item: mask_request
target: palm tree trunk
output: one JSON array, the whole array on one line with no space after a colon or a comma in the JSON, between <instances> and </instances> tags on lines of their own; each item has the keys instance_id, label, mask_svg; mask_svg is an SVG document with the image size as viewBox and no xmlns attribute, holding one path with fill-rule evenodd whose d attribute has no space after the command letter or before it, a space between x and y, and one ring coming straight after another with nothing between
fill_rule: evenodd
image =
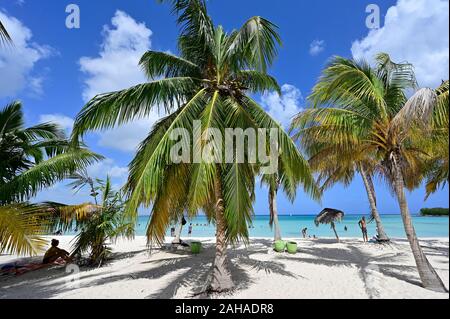
<instances>
[{"instance_id":1,"label":"palm tree trunk","mask_svg":"<svg viewBox=\"0 0 450 319\"><path fill-rule=\"evenodd\" d=\"M404 185L403 174L399 164L400 157L396 154L392 154L391 165L393 170L394 186L399 204L405 230L416 264L424 288L439 292L445 292L447 291L442 281L437 273L427 259L420 245L413 225L404 191Z\"/></svg>"},{"instance_id":2,"label":"palm tree trunk","mask_svg":"<svg viewBox=\"0 0 450 319\"><path fill-rule=\"evenodd\" d=\"M338 242L340 242L340 239L335 228L335 223L333 222L331 222L331 228L332 228L334 232Z\"/></svg>"},{"instance_id":3,"label":"palm tree trunk","mask_svg":"<svg viewBox=\"0 0 450 319\"><path fill-rule=\"evenodd\" d=\"M270 187L269 192L269 207L270 211L271 223L274 227L274 240L277 241L282 239L278 216L277 203L277 189Z\"/></svg>"},{"instance_id":4,"label":"palm tree trunk","mask_svg":"<svg viewBox=\"0 0 450 319\"><path fill-rule=\"evenodd\" d=\"M213 272L209 292L222 292L227 291L233 288L234 284L232 280L230 271L228 269L226 253L228 244L226 237L226 231L227 227L224 215L224 204L222 186L221 181L219 177L215 183L216 211L216 251L213 266ZM220 173L217 175L220 176Z\"/></svg>"},{"instance_id":5,"label":"palm tree trunk","mask_svg":"<svg viewBox=\"0 0 450 319\"><path fill-rule=\"evenodd\" d=\"M362 164L359 168L365 186L369 201L371 209L371 213L376 223L378 238L379 242L386 242L390 241L389 237L386 234L383 227L380 215L377 208L375 192L373 183L372 178L366 171Z\"/></svg>"},{"instance_id":6,"label":"palm tree trunk","mask_svg":"<svg viewBox=\"0 0 450 319\"><path fill-rule=\"evenodd\" d=\"M181 235L183 227L183 224L181 219L180 222L178 226L177 227L177 228L176 232L175 237L172 243L175 244L180 244L181 242Z\"/></svg>"}]
</instances>

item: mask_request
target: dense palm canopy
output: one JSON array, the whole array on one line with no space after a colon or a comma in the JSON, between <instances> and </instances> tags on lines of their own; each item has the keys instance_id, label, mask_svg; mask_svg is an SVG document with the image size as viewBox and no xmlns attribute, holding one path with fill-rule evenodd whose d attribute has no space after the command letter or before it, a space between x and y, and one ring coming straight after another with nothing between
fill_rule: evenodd
<instances>
[{"instance_id":1,"label":"dense palm canopy","mask_svg":"<svg viewBox=\"0 0 450 319\"><path fill-rule=\"evenodd\" d=\"M440 110L437 93L431 89L420 89L408 100L406 93L417 88L413 67L408 63L398 64L392 62L387 54L378 54L377 65L374 69L367 62L351 60L339 57L334 58L324 71L310 98L314 107L299 115L293 122L293 127L302 138L302 143L311 153L349 163L361 163L385 179L398 200L406 232L411 245L422 281L425 287L438 290L444 289L442 283L434 270L428 262L418 243L404 194L404 187L412 189L420 185L426 164L430 157L421 146L422 140L417 136L429 136L430 131L428 127L429 119Z\"/></svg>"},{"instance_id":2,"label":"dense palm canopy","mask_svg":"<svg viewBox=\"0 0 450 319\"><path fill-rule=\"evenodd\" d=\"M219 149L214 138L208 138L208 129L215 128L224 133L225 128L254 128L279 129L278 143L284 182L294 184L302 182L308 192L312 192L314 183L308 166L291 139L275 121L248 94L280 89L275 79L265 73L276 57L277 46L280 42L276 26L264 18L254 17L245 22L241 29L227 32L220 26L215 26L207 13L205 0L180 0L171 2L181 27L181 33L178 40L179 55L150 51L143 55L140 64L150 81L121 91L98 95L86 105L76 119L73 134L75 142L88 130L107 129L146 116L155 109L163 109L168 115L155 125L146 139L142 142L130 167L129 177L126 189L129 195L128 212L136 216L139 206L152 207L152 214L147 233L150 242L162 242L165 232L171 221L178 221L186 210L191 217L203 210L211 221L216 222L221 250L220 255L223 261L225 243L248 238L248 225L252 221L255 180L260 168L260 164L240 163L234 158L231 163L226 163L214 153L214 163L203 158L199 163L171 163L170 150L177 143L169 137L178 128L186 129L191 137L194 130L193 121L201 121L202 141L187 142L183 144L184 149L194 149L193 154L208 143L212 143L215 150ZM221 291L223 286L212 289ZM216 254L216 267L219 258Z\"/></svg>"},{"instance_id":3,"label":"dense palm canopy","mask_svg":"<svg viewBox=\"0 0 450 319\"><path fill-rule=\"evenodd\" d=\"M37 204L26 203L39 191L67 177L78 169L83 168L102 158L84 148L71 149L64 136L64 132L56 125L51 123L45 123L26 128L24 126L23 111L20 103L15 102L0 110L0 251L6 251L19 254L37 254L43 248L44 240L38 236L46 233L51 225L51 221L58 213L58 205L45 203Z\"/></svg>"}]
</instances>

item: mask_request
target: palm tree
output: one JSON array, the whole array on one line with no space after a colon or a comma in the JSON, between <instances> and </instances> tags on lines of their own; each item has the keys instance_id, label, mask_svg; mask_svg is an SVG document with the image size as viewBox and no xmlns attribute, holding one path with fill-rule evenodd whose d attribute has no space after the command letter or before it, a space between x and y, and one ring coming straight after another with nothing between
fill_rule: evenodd
<instances>
[{"instance_id":1,"label":"palm tree","mask_svg":"<svg viewBox=\"0 0 450 319\"><path fill-rule=\"evenodd\" d=\"M178 40L179 56L161 52L150 51L144 54L140 62L150 81L121 91L98 95L86 104L76 119L73 132L73 140L77 141L89 130L106 129L147 116L153 109L162 108L168 115L155 125L148 136L142 143L129 168L129 176L126 188L129 196L127 211L136 217L139 206L152 206L151 218L147 231L147 236L150 244L163 242L166 229L172 222L179 221L185 212L192 217L202 210L216 225L216 251L209 291L219 292L231 289L233 284L227 264L226 252L228 244L241 240L248 241L248 223L252 221L255 179L259 172L260 165L248 163L249 152L245 153L245 163L240 163L234 155L231 163L225 163L216 151L213 162L203 158L197 163L174 163L171 159L172 146L182 144L182 149L193 149L194 157L209 141L215 151L219 149L215 139L207 136L212 127L224 134L225 128L238 129L259 128L279 130L278 149L286 177L294 184L301 180L306 190L311 191L314 184L308 165L289 136L248 94L280 89L275 79L265 73L277 54L277 45L280 41L276 26L264 18L252 17L238 30L227 32L220 26L215 26L208 15L205 0L180 0L171 1L181 27L181 33ZM197 119L201 124L201 142L193 142L185 138L178 142L170 138L179 129L184 129L184 137L193 135L197 131L194 124Z\"/></svg>"},{"instance_id":2,"label":"palm tree","mask_svg":"<svg viewBox=\"0 0 450 319\"><path fill-rule=\"evenodd\" d=\"M269 222L270 226L274 228L274 241L281 240L282 238L281 233L281 229L279 224L279 220L277 202L277 195L280 188L281 187L292 203L295 199L298 185L296 184L292 184L292 179L286 178L284 170L280 164L278 173L272 174L263 174L261 178L261 183L268 186L268 196L269 206L270 220ZM320 197L320 193L317 187L313 186L311 190L311 194L314 199L318 199Z\"/></svg>"},{"instance_id":3,"label":"palm tree","mask_svg":"<svg viewBox=\"0 0 450 319\"><path fill-rule=\"evenodd\" d=\"M59 229L70 230L77 229L79 232L75 239L74 247L72 256L89 252L89 258L88 265L101 266L109 257L111 250L108 246L108 242L114 242L120 238L125 238L130 239L134 238L134 231L135 223L124 214L125 210L125 203L122 191L114 191L112 185L111 180L108 176L106 181L91 178L85 171L82 171L72 176L75 180L72 186L76 185L74 189L79 190L85 186L91 187L94 191L89 195L97 201L97 196L101 195L101 205L88 203L74 206L61 207L59 216L53 223L53 229Z\"/></svg>"},{"instance_id":4,"label":"palm tree","mask_svg":"<svg viewBox=\"0 0 450 319\"><path fill-rule=\"evenodd\" d=\"M417 85L412 66L408 64L394 64L387 54L379 54L377 58L377 68L372 68L367 62L350 60L336 56L323 73L310 98L315 107L305 112L294 121L294 126L302 130L311 128L319 142L328 139L342 149L343 154L351 154L352 150L362 150L370 158L378 163L377 170L385 179L397 197L406 234L411 247L422 283L425 288L440 291L446 291L443 283L427 259L421 248L414 229L404 191L405 187L411 189L420 185L420 176L423 171L425 153L413 142L418 130L425 136L429 130L426 125L437 103L437 93L430 89L420 89L408 100L405 93L406 89L415 89Z\"/></svg>"},{"instance_id":5,"label":"palm tree","mask_svg":"<svg viewBox=\"0 0 450 319\"><path fill-rule=\"evenodd\" d=\"M268 186L268 191L269 209L270 219L269 223L271 228L274 227L274 242L282 239L281 233L281 229L279 223L278 211L277 202L277 196L280 185L280 181L277 174L273 174L269 175L264 175L260 181Z\"/></svg>"},{"instance_id":6,"label":"palm tree","mask_svg":"<svg viewBox=\"0 0 450 319\"><path fill-rule=\"evenodd\" d=\"M24 126L23 113L20 102L15 102L0 110L0 250L18 254L33 255L39 253L44 247L45 242L39 235L47 233L51 224L51 220L57 213L57 205L48 203L31 204L27 202L39 191L65 178L77 170L83 168L100 159L102 157L83 148L72 149L64 138L64 133L57 125L46 123L26 128Z\"/></svg>"},{"instance_id":7,"label":"palm tree","mask_svg":"<svg viewBox=\"0 0 450 319\"><path fill-rule=\"evenodd\" d=\"M294 135L294 139L299 140L301 144L306 151L310 158L309 162L312 169L318 173L318 183L322 184L321 191L325 191L337 183L342 183L346 186L349 186L358 172L361 176L366 190L371 211L372 220L375 220L376 224L378 242L385 243L390 241L384 229L377 205L375 190L373 182L373 176L376 164L371 158L368 158L364 149L353 148L349 151L344 149L334 140L324 139L318 139L319 136L315 127L311 127L303 130L297 131ZM295 123L301 121L301 115L296 118Z\"/></svg>"}]
</instances>

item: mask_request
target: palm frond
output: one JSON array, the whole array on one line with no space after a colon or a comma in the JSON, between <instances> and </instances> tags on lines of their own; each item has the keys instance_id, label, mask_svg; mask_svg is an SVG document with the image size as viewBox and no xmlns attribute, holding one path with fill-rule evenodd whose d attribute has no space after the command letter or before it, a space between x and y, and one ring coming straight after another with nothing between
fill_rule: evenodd
<instances>
[{"instance_id":1,"label":"palm frond","mask_svg":"<svg viewBox=\"0 0 450 319\"><path fill-rule=\"evenodd\" d=\"M12 41L12 40L6 28L0 20L0 42L4 43L6 42L11 43Z\"/></svg>"},{"instance_id":2,"label":"palm frond","mask_svg":"<svg viewBox=\"0 0 450 319\"><path fill-rule=\"evenodd\" d=\"M30 204L17 204L0 206L0 253L6 252L10 254L23 255L36 255L43 251L47 242L43 237L49 224L49 214L46 205Z\"/></svg>"},{"instance_id":3,"label":"palm frond","mask_svg":"<svg viewBox=\"0 0 450 319\"><path fill-rule=\"evenodd\" d=\"M131 88L124 90L100 95L94 98L85 105L82 110L76 118L72 135L72 139L75 141L85 133L90 130L103 130L113 128L118 125L122 124L147 116L156 108L163 106L167 112L184 103L186 98L192 95L199 84L198 81L190 77L183 77L179 78L173 78L163 79L135 86Z\"/></svg>"},{"instance_id":4,"label":"palm frond","mask_svg":"<svg viewBox=\"0 0 450 319\"><path fill-rule=\"evenodd\" d=\"M40 163L30 168L19 175L9 182L0 185L0 202L7 203L14 201L24 201L35 195L39 191L54 184L55 182L60 181L66 178L71 174L78 170L86 167L97 161L101 160L103 157L86 149L75 149L56 156Z\"/></svg>"},{"instance_id":5,"label":"palm frond","mask_svg":"<svg viewBox=\"0 0 450 319\"><path fill-rule=\"evenodd\" d=\"M201 72L200 68L196 64L189 61L180 57L164 52L148 51L142 57L139 63L149 79L154 79L163 76L167 78L174 77L190 76L201 77Z\"/></svg>"},{"instance_id":6,"label":"palm frond","mask_svg":"<svg viewBox=\"0 0 450 319\"><path fill-rule=\"evenodd\" d=\"M277 53L277 45L281 45L281 39L277 31L278 27L271 22L261 17L257 16L246 21L240 30L233 35L232 43L230 44L227 55L239 65L252 69L255 69L265 73L272 64Z\"/></svg>"},{"instance_id":7,"label":"palm frond","mask_svg":"<svg viewBox=\"0 0 450 319\"><path fill-rule=\"evenodd\" d=\"M274 91L281 95L281 89L275 78L272 77L264 73L253 70L248 70L244 71L236 72L236 77L239 82L241 82L245 89L247 89L253 93L265 93L269 91Z\"/></svg>"}]
</instances>

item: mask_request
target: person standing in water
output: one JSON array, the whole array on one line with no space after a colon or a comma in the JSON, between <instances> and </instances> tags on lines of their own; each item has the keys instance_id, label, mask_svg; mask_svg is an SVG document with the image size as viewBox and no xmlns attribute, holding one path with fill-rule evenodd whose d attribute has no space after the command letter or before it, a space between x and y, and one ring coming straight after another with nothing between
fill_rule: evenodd
<instances>
[{"instance_id":1,"label":"person standing in water","mask_svg":"<svg viewBox=\"0 0 450 319\"><path fill-rule=\"evenodd\" d=\"M368 242L368 238L367 223L365 217L363 216L359 222L358 223L358 224L362 231L363 237L364 242Z\"/></svg>"},{"instance_id":2,"label":"person standing in water","mask_svg":"<svg viewBox=\"0 0 450 319\"><path fill-rule=\"evenodd\" d=\"M193 227L192 223L189 225L188 232L189 237L193 236L192 235Z\"/></svg>"}]
</instances>

